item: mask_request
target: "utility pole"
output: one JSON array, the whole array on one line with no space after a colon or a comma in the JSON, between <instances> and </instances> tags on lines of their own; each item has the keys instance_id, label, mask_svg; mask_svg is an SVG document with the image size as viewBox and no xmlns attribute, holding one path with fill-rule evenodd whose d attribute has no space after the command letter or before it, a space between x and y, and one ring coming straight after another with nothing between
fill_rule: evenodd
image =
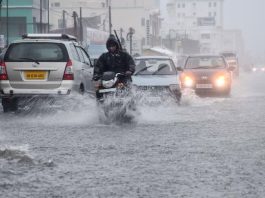
<instances>
[{"instance_id":1,"label":"utility pole","mask_svg":"<svg viewBox=\"0 0 265 198\"><path fill-rule=\"evenodd\" d=\"M83 29L82 16L82 7L80 7L80 20L79 18L80 22L80 42L83 43Z\"/></svg>"},{"instance_id":2,"label":"utility pole","mask_svg":"<svg viewBox=\"0 0 265 198\"><path fill-rule=\"evenodd\" d=\"M48 34L50 31L50 5L49 0L47 0L48 5L47 6L48 10L47 13L48 17L47 15L48 19Z\"/></svg>"},{"instance_id":3,"label":"utility pole","mask_svg":"<svg viewBox=\"0 0 265 198\"><path fill-rule=\"evenodd\" d=\"M1 24L1 19L2 17L1 15L2 11L1 13L2 5L2 0L0 0L0 22Z\"/></svg>"},{"instance_id":4,"label":"utility pole","mask_svg":"<svg viewBox=\"0 0 265 198\"><path fill-rule=\"evenodd\" d=\"M65 33L66 23L65 19L65 15L66 11L64 9L63 11L63 22L62 20L63 33Z\"/></svg>"},{"instance_id":5,"label":"utility pole","mask_svg":"<svg viewBox=\"0 0 265 198\"><path fill-rule=\"evenodd\" d=\"M42 33L43 32L42 27L42 0L40 0L40 33Z\"/></svg>"},{"instance_id":6,"label":"utility pole","mask_svg":"<svg viewBox=\"0 0 265 198\"><path fill-rule=\"evenodd\" d=\"M123 28L120 28L120 38L124 37L122 35L123 31L124 32Z\"/></svg>"},{"instance_id":7,"label":"utility pole","mask_svg":"<svg viewBox=\"0 0 265 198\"><path fill-rule=\"evenodd\" d=\"M6 25L7 31L6 29L7 37L7 47L9 44L9 4L8 0L6 0L7 5L7 9L6 7L7 11Z\"/></svg>"},{"instance_id":8,"label":"utility pole","mask_svg":"<svg viewBox=\"0 0 265 198\"><path fill-rule=\"evenodd\" d=\"M109 33L112 34L112 22L111 19L112 21L111 14L111 0L109 0Z\"/></svg>"},{"instance_id":9,"label":"utility pole","mask_svg":"<svg viewBox=\"0 0 265 198\"><path fill-rule=\"evenodd\" d=\"M77 18L78 16L75 10L73 13L73 16L72 16L74 19L74 36L77 37Z\"/></svg>"},{"instance_id":10,"label":"utility pole","mask_svg":"<svg viewBox=\"0 0 265 198\"><path fill-rule=\"evenodd\" d=\"M132 37L135 32L135 30L131 27L130 26L129 31L127 35L127 40L131 41L130 42L130 55L132 55Z\"/></svg>"}]
</instances>

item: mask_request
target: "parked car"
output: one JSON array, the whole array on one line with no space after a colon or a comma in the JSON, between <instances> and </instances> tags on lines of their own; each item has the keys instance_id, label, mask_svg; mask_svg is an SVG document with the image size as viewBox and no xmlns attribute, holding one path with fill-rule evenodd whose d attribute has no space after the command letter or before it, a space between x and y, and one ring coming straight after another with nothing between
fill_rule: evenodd
<instances>
[{"instance_id":1,"label":"parked car","mask_svg":"<svg viewBox=\"0 0 265 198\"><path fill-rule=\"evenodd\" d=\"M92 79L92 69L91 62L87 53L76 41L76 39L72 36L63 34L28 34L23 36L23 38L10 44L0 64L0 92L2 99L2 104L4 112L11 110L16 112L19 98L26 96L31 96L36 95L40 96L55 95L67 95L74 91L74 90L83 92L85 89L82 78L82 70L87 69Z\"/></svg>"},{"instance_id":2,"label":"parked car","mask_svg":"<svg viewBox=\"0 0 265 198\"><path fill-rule=\"evenodd\" d=\"M181 99L181 94L180 83L177 68L176 68L172 59L168 57L164 56L141 56L135 58L136 67L136 71L132 77L133 84L136 88L137 91L142 91L146 94L150 94L153 99L154 97L158 99L162 97L169 97L171 96L175 98L178 103Z\"/></svg>"},{"instance_id":3,"label":"parked car","mask_svg":"<svg viewBox=\"0 0 265 198\"><path fill-rule=\"evenodd\" d=\"M265 64L263 65L253 65L251 69L252 72L255 73L264 73L265 71Z\"/></svg>"},{"instance_id":4,"label":"parked car","mask_svg":"<svg viewBox=\"0 0 265 198\"><path fill-rule=\"evenodd\" d=\"M228 66L235 67L235 69L233 71L233 75L234 77L238 77L239 75L239 69L240 71L239 66L238 59L236 53L230 52L223 52L219 54L222 56L223 56L228 64Z\"/></svg>"},{"instance_id":5,"label":"parked car","mask_svg":"<svg viewBox=\"0 0 265 198\"><path fill-rule=\"evenodd\" d=\"M228 66L228 65L223 56L205 55L200 55L196 56L190 56L188 57L184 66L184 70L181 75L181 84L182 88L190 88L194 89L197 94L208 93L215 93L224 95L228 96L230 94L232 81L232 72L235 68L232 66Z\"/></svg>"}]
</instances>

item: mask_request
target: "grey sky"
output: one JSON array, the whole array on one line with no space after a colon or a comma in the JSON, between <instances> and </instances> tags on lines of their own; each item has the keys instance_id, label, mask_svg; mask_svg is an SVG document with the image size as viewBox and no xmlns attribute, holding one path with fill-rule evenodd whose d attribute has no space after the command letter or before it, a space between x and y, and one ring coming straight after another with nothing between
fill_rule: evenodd
<instances>
[{"instance_id":1,"label":"grey sky","mask_svg":"<svg viewBox=\"0 0 265 198\"><path fill-rule=\"evenodd\" d=\"M256 57L257 55L265 61L265 4L265 0L224 0L224 25L226 29L242 29L243 37L245 41L245 46L246 50Z\"/></svg>"}]
</instances>

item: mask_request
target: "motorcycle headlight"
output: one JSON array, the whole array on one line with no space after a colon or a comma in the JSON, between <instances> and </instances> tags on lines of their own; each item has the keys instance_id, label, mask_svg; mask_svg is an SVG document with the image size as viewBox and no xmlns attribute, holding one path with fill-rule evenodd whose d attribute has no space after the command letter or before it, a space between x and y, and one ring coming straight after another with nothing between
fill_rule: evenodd
<instances>
[{"instance_id":1,"label":"motorcycle headlight","mask_svg":"<svg viewBox=\"0 0 265 198\"><path fill-rule=\"evenodd\" d=\"M185 87L192 87L194 83L193 79L191 77L187 76L184 77L184 82L183 83Z\"/></svg>"},{"instance_id":2,"label":"motorcycle headlight","mask_svg":"<svg viewBox=\"0 0 265 198\"><path fill-rule=\"evenodd\" d=\"M224 76L219 76L215 81L216 86L218 87L222 87L226 85L226 80Z\"/></svg>"},{"instance_id":3,"label":"motorcycle headlight","mask_svg":"<svg viewBox=\"0 0 265 198\"><path fill-rule=\"evenodd\" d=\"M103 80L102 82L102 86L106 88L111 88L115 83L115 81L114 80L110 80L106 81Z\"/></svg>"}]
</instances>

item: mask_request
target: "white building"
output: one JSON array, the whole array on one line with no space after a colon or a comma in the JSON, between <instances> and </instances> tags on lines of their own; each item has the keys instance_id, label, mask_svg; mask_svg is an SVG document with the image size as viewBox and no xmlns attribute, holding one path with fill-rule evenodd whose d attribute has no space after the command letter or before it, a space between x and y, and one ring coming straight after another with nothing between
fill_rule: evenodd
<instances>
[{"instance_id":1,"label":"white building","mask_svg":"<svg viewBox=\"0 0 265 198\"><path fill-rule=\"evenodd\" d=\"M223 0L168 0L161 4L164 8L162 13L163 23L163 30L162 35L165 39L165 37L172 32L176 35L176 40L181 40L183 37L191 39L200 41L200 47L202 53L214 53L218 51L219 46L220 34L223 28Z\"/></svg>"}]
</instances>

